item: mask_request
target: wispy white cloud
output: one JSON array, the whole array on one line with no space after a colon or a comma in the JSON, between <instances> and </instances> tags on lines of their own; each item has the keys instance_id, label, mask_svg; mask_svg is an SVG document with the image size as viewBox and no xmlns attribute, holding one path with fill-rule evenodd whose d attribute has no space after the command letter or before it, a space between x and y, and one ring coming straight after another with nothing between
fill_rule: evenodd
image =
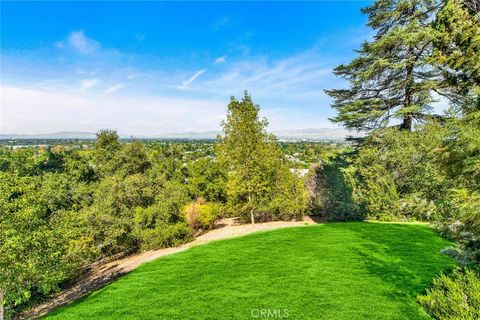
<instances>
[{"instance_id":1,"label":"wispy white cloud","mask_svg":"<svg viewBox=\"0 0 480 320\"><path fill-rule=\"evenodd\" d=\"M125 86L125 84L123 83L119 83L114 85L113 85L104 90L103 94L106 95L112 94L113 93L124 88Z\"/></svg>"},{"instance_id":2,"label":"wispy white cloud","mask_svg":"<svg viewBox=\"0 0 480 320\"><path fill-rule=\"evenodd\" d=\"M215 65L218 64L224 63L226 61L226 57L225 56L221 56L217 58L216 58L214 62Z\"/></svg>"},{"instance_id":3,"label":"wispy white cloud","mask_svg":"<svg viewBox=\"0 0 480 320\"><path fill-rule=\"evenodd\" d=\"M326 98L323 89L339 85L339 80L333 76L331 63L321 58L321 54L315 51L307 51L296 55L278 60L273 60L266 57L260 57L231 61L227 69L196 86L195 90L202 92L208 92L212 94L237 94L246 90L253 92L254 96L263 98L274 99L305 100L309 99L313 103L320 98L326 102Z\"/></svg>"},{"instance_id":4,"label":"wispy white cloud","mask_svg":"<svg viewBox=\"0 0 480 320\"><path fill-rule=\"evenodd\" d=\"M181 85L177 87L178 89L182 90L188 88L189 85L194 81L202 74L208 69L202 69L198 71L188 79L183 82L182 83Z\"/></svg>"},{"instance_id":5,"label":"wispy white cloud","mask_svg":"<svg viewBox=\"0 0 480 320\"><path fill-rule=\"evenodd\" d=\"M82 68L77 67L75 70L75 74L79 75L88 76L95 76L96 72L94 71L88 71Z\"/></svg>"},{"instance_id":6,"label":"wispy white cloud","mask_svg":"<svg viewBox=\"0 0 480 320\"><path fill-rule=\"evenodd\" d=\"M99 84L100 82L100 80L96 78L91 78L93 79L85 79L80 81L80 86L82 90L85 90L93 87Z\"/></svg>"},{"instance_id":7,"label":"wispy white cloud","mask_svg":"<svg viewBox=\"0 0 480 320\"><path fill-rule=\"evenodd\" d=\"M101 46L99 42L90 38L85 35L84 31L72 31L67 37L65 41L59 41L54 44L56 48L61 49L69 48L79 53L84 54L88 54L97 51Z\"/></svg>"},{"instance_id":8,"label":"wispy white cloud","mask_svg":"<svg viewBox=\"0 0 480 320\"><path fill-rule=\"evenodd\" d=\"M92 52L96 50L100 47L100 44L96 41L86 36L83 31L75 31L71 33L70 34L68 38L68 42L72 48L76 49L77 50L82 53L88 53Z\"/></svg>"}]
</instances>

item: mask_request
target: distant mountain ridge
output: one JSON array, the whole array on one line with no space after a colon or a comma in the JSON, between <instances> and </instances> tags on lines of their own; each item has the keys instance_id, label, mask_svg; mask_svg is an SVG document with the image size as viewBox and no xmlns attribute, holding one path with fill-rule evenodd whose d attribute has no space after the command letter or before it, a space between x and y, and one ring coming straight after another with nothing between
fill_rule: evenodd
<instances>
[{"instance_id":1,"label":"distant mountain ridge","mask_svg":"<svg viewBox=\"0 0 480 320\"><path fill-rule=\"evenodd\" d=\"M340 128L320 128L318 129L312 128L308 129L290 130L284 130L273 132L279 140L344 140L346 137L351 136L358 137L364 135L357 132L350 131L346 129Z\"/></svg>"},{"instance_id":2,"label":"distant mountain ridge","mask_svg":"<svg viewBox=\"0 0 480 320\"><path fill-rule=\"evenodd\" d=\"M351 132L345 129L339 128L312 128L308 129L288 130L272 131L272 133L280 140L294 141L303 140L311 141L326 140L343 140L348 136L353 136L357 137L362 135L355 132ZM27 139L95 139L96 134L92 132L60 131L60 132L40 134L0 134L0 139L4 140ZM203 132L192 132L170 133L147 136L141 135L137 136L127 135L120 133L119 136L123 139L127 139L132 137L142 139L176 139L197 140L216 139L217 135L222 133L219 131L205 131Z\"/></svg>"}]
</instances>

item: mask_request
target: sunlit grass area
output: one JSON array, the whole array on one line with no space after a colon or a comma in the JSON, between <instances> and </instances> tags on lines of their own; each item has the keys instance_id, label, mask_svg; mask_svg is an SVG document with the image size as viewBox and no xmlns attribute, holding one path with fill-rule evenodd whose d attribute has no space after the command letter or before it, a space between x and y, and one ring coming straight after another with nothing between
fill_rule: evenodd
<instances>
[{"instance_id":1,"label":"sunlit grass area","mask_svg":"<svg viewBox=\"0 0 480 320\"><path fill-rule=\"evenodd\" d=\"M416 297L429 285L436 274L453 266L455 262L440 253L441 249L451 244L425 225L413 224L359 223L336 223L276 230L207 244L145 264L117 281L73 304L57 310L45 318L50 319L250 319L276 313L276 318L307 319L420 319L429 318L416 301Z\"/></svg>"}]
</instances>

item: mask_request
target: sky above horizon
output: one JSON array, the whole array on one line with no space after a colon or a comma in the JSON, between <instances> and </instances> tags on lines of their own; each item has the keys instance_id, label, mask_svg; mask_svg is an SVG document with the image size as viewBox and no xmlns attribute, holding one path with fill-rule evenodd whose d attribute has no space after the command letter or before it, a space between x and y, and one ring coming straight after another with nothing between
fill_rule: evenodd
<instances>
[{"instance_id":1,"label":"sky above horizon","mask_svg":"<svg viewBox=\"0 0 480 320\"><path fill-rule=\"evenodd\" d=\"M245 89L261 107L261 114L269 119L269 130L316 128L337 128L327 119L336 115L323 89L343 87L346 83L332 74L333 67L352 60L361 43L373 35L359 9L368 5L367 1L268 2L83 2L9 2L1 1L0 134L33 134L63 131L97 131L103 128L115 129L123 134L152 135L165 133L218 130L231 95L241 98Z\"/></svg>"}]
</instances>

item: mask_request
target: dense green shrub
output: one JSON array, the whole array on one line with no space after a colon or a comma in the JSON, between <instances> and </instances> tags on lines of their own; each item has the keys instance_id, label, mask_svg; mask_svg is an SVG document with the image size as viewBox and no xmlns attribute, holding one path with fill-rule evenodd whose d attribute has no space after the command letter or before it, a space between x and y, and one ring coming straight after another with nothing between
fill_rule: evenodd
<instances>
[{"instance_id":1,"label":"dense green shrub","mask_svg":"<svg viewBox=\"0 0 480 320\"><path fill-rule=\"evenodd\" d=\"M173 224L168 224L164 223L158 224L153 228L141 229L136 231L136 235L138 236L141 241L140 246L142 250L149 250L168 247L176 246L182 244L191 240L192 236L192 229L184 222L180 222Z\"/></svg>"},{"instance_id":2,"label":"dense green shrub","mask_svg":"<svg viewBox=\"0 0 480 320\"><path fill-rule=\"evenodd\" d=\"M448 130L448 138L444 142L444 149L441 165L447 175L448 179L455 182L450 188L465 188L469 190L480 190L480 87L479 89L477 99L476 109L460 118L455 118L450 120L445 130Z\"/></svg>"},{"instance_id":3,"label":"dense green shrub","mask_svg":"<svg viewBox=\"0 0 480 320\"><path fill-rule=\"evenodd\" d=\"M368 219L387 220L395 220L394 214L398 203L399 197L397 192L397 188L392 175L378 160L381 156L379 150L367 148L361 150L356 161L356 170L355 174L359 182L356 184L357 188L353 191L357 193L357 201Z\"/></svg>"},{"instance_id":4,"label":"dense green shrub","mask_svg":"<svg viewBox=\"0 0 480 320\"><path fill-rule=\"evenodd\" d=\"M354 192L356 188L357 179L355 177L355 169L348 160L348 154L333 155L333 157L313 166L310 171L306 184L310 194L309 207L311 213L325 217L334 220L346 221L353 220L362 220L364 217L355 198L357 196Z\"/></svg>"},{"instance_id":5,"label":"dense green shrub","mask_svg":"<svg viewBox=\"0 0 480 320\"><path fill-rule=\"evenodd\" d=\"M192 231L184 221L181 213L181 209L189 200L187 190L182 184L175 182L166 182L156 196L153 204L144 207L138 206L134 209L132 220L133 225L132 236L138 241L140 249L144 250L173 245L185 242L191 235Z\"/></svg>"},{"instance_id":6,"label":"dense green shrub","mask_svg":"<svg viewBox=\"0 0 480 320\"><path fill-rule=\"evenodd\" d=\"M441 164L442 140L445 134L435 123L430 126L419 127L417 131L410 132L391 129L379 130L368 137L359 148L358 156L353 160L353 166L357 169L358 190L361 197L360 201L365 204L365 208L370 216L382 219L382 216L396 217L395 210L398 206L398 201L402 198L414 198L427 202L437 200L448 188L446 176Z\"/></svg>"},{"instance_id":7,"label":"dense green shrub","mask_svg":"<svg viewBox=\"0 0 480 320\"><path fill-rule=\"evenodd\" d=\"M209 157L205 157L191 162L187 164L187 186L191 197L202 197L211 202L225 202L226 198L225 188L226 178L226 174L218 162Z\"/></svg>"},{"instance_id":8,"label":"dense green shrub","mask_svg":"<svg viewBox=\"0 0 480 320\"><path fill-rule=\"evenodd\" d=\"M348 192L350 197L365 218L387 220L407 220L411 219L436 221L442 218L443 207L447 205L454 211L450 206L459 203L448 199L449 190L456 188L477 189L480 185L480 148L479 144L480 128L477 117L470 115L464 118L454 118L442 123L434 121L418 126L415 132L387 129L375 131L362 142L357 153L352 155L348 165L341 168L348 176L340 175L340 168L329 173L334 179L330 178L326 188L327 199L336 198L331 196L336 187L330 185L344 186L340 189ZM342 220L344 215L336 210L329 210Z\"/></svg>"},{"instance_id":9,"label":"dense green shrub","mask_svg":"<svg viewBox=\"0 0 480 320\"><path fill-rule=\"evenodd\" d=\"M479 232L474 222L480 211L476 198L480 185L480 115L476 111L461 117L456 115L442 122L433 120L418 126L415 131L399 131L392 128L374 131L361 142L356 152L336 156L324 161L313 169L308 181L311 195L310 206L312 211L337 220L367 219L386 220L414 220L444 222L439 224L445 232L450 226L455 226L450 233L452 237L458 240L464 251L476 251L479 246ZM464 190L464 195L456 194L450 190ZM475 260L479 259L475 253Z\"/></svg>"},{"instance_id":10,"label":"dense green shrub","mask_svg":"<svg viewBox=\"0 0 480 320\"><path fill-rule=\"evenodd\" d=\"M441 209L442 215L441 219L437 222L437 226L446 234L457 242L460 256L463 256L463 260L470 260L480 263L480 193L476 192L471 192L466 189L453 189L448 194L443 201Z\"/></svg>"},{"instance_id":11,"label":"dense green shrub","mask_svg":"<svg viewBox=\"0 0 480 320\"><path fill-rule=\"evenodd\" d=\"M206 202L205 199L200 197L193 202L183 207L182 211L186 221L191 228L195 230L205 230L213 228L216 220L220 217L221 212L219 204Z\"/></svg>"},{"instance_id":12,"label":"dense green shrub","mask_svg":"<svg viewBox=\"0 0 480 320\"><path fill-rule=\"evenodd\" d=\"M434 201L429 201L424 198L420 195L416 194L409 194L399 199L398 206L395 210L395 215L397 219L404 220L429 221L435 221L439 219L439 209Z\"/></svg>"},{"instance_id":13,"label":"dense green shrub","mask_svg":"<svg viewBox=\"0 0 480 320\"><path fill-rule=\"evenodd\" d=\"M471 320L480 319L480 279L479 274L472 270L466 269L462 270L454 270L451 275L447 275L443 274L434 279L432 287L428 288L426 294L417 298L420 303L433 318L440 320Z\"/></svg>"},{"instance_id":14,"label":"dense green shrub","mask_svg":"<svg viewBox=\"0 0 480 320\"><path fill-rule=\"evenodd\" d=\"M272 197L266 208L264 215L264 219L269 220L301 220L307 212L307 208L309 196L305 186L305 181L301 178L291 173L286 165L279 168L277 185Z\"/></svg>"},{"instance_id":15,"label":"dense green shrub","mask_svg":"<svg viewBox=\"0 0 480 320\"><path fill-rule=\"evenodd\" d=\"M75 185L62 174L56 173L49 173L42 176L19 176L14 173L0 172L0 286L5 292L4 301L7 317L11 315L18 306L26 302L35 295L46 295L58 290L58 285L75 274L78 269L92 260L97 254L92 238L88 235L86 223L70 210L74 210L82 205L83 199Z\"/></svg>"},{"instance_id":16,"label":"dense green shrub","mask_svg":"<svg viewBox=\"0 0 480 320\"><path fill-rule=\"evenodd\" d=\"M85 218L90 227L90 232L96 243L102 250L103 254L109 255L124 251L132 251L137 247L138 241L132 233L134 221L134 209L138 207L147 207L153 203L155 198L154 191L154 187L145 175L139 174L124 177L120 175L105 177L98 185L95 192L93 205L84 210Z\"/></svg>"}]
</instances>

